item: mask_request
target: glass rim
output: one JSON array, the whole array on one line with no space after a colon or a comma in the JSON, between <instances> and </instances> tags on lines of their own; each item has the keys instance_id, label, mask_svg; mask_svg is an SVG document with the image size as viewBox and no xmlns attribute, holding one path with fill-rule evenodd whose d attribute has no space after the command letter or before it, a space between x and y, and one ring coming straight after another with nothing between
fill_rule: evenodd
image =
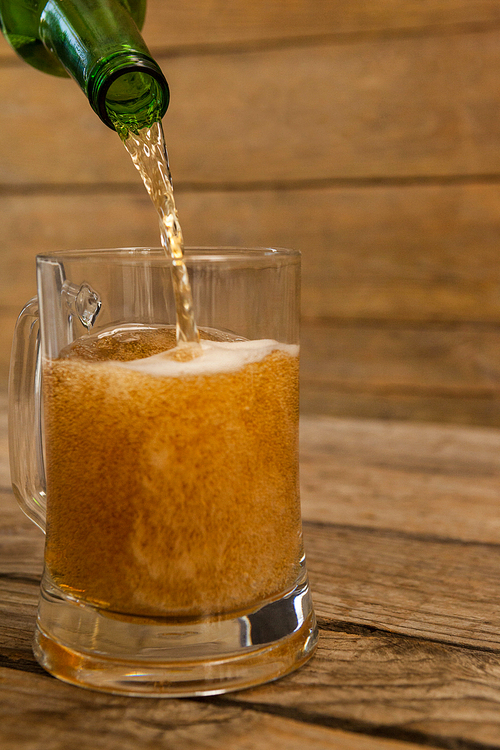
<instances>
[{"instance_id":1,"label":"glass rim","mask_svg":"<svg viewBox=\"0 0 500 750\"><path fill-rule=\"evenodd\" d=\"M255 262L284 264L299 263L301 255L300 251L279 247L253 247L223 246L191 247L184 247L185 260L188 265L209 260L214 263L229 262L236 265L247 262ZM36 257L37 262L53 262L76 261L94 263L116 262L120 261L124 264L139 264L152 261L162 264L171 264L173 259L168 257L162 247L146 246L131 247L103 248L60 250L47 253L39 253Z\"/></svg>"}]
</instances>

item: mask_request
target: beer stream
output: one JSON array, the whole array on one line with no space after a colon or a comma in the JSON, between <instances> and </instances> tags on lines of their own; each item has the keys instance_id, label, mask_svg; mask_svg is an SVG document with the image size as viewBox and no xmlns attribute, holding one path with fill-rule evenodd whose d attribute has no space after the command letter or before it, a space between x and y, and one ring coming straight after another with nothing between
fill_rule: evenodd
<instances>
[{"instance_id":1,"label":"beer stream","mask_svg":"<svg viewBox=\"0 0 500 750\"><path fill-rule=\"evenodd\" d=\"M166 147L162 126L160 122L155 122L152 126L141 130L136 135L130 131L124 139L124 144L140 174L147 191L158 214L160 227L160 239L166 254L172 261L172 279L175 301L177 325L177 343L199 344L199 335L194 316L192 294L187 270L184 260L182 232L175 205L172 180L170 172Z\"/></svg>"}]
</instances>

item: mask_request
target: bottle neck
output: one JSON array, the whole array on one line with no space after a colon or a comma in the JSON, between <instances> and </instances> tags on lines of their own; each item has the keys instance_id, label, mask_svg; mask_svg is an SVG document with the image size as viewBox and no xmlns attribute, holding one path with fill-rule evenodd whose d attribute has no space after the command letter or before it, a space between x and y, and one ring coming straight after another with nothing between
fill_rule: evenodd
<instances>
[{"instance_id":1,"label":"bottle neck","mask_svg":"<svg viewBox=\"0 0 500 750\"><path fill-rule=\"evenodd\" d=\"M88 98L93 109L107 126L118 131L122 137L130 130L135 132L162 118L168 106L169 100L168 84L160 68L151 56L133 19L118 0L100 0L96 2L77 0L48 0L40 19L40 36L47 49L56 56L66 70L78 83Z\"/></svg>"}]
</instances>

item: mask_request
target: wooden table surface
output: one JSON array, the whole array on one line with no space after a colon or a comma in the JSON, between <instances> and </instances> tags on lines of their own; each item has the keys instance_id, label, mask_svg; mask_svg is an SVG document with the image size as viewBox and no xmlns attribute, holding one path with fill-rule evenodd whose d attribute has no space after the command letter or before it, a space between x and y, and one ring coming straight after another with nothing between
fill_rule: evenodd
<instances>
[{"instance_id":1,"label":"wooden table surface","mask_svg":"<svg viewBox=\"0 0 500 750\"><path fill-rule=\"evenodd\" d=\"M373 750L433 747L476 750L500 747L500 430L495 429L306 417L302 421L301 475L305 541L314 600L322 632L315 657L299 671L272 684L225 696L196 699L154 699L118 697L80 689L53 679L37 665L31 651L44 538L16 506L9 485L4 398L0 418L0 744L1 750L124 750L214 748L222 750L320 750Z\"/></svg>"}]
</instances>

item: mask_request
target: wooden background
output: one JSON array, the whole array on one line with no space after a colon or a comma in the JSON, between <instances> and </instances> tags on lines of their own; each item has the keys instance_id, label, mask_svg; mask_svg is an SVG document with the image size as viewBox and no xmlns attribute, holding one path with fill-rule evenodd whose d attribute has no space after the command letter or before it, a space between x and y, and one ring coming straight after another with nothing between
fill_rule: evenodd
<instances>
[{"instance_id":1,"label":"wooden background","mask_svg":"<svg viewBox=\"0 0 500 750\"><path fill-rule=\"evenodd\" d=\"M281 245L299 248L303 252L302 407L305 412L500 425L500 5L497 0L220 0L149 1L144 37L171 83L172 101L164 122L181 221L187 244ZM5 388L13 323L22 305L34 292L34 256L41 251L79 247L102 247L158 243L156 218L135 172L116 135L100 124L74 82L53 78L29 68L0 40L0 385Z\"/></svg>"}]
</instances>

